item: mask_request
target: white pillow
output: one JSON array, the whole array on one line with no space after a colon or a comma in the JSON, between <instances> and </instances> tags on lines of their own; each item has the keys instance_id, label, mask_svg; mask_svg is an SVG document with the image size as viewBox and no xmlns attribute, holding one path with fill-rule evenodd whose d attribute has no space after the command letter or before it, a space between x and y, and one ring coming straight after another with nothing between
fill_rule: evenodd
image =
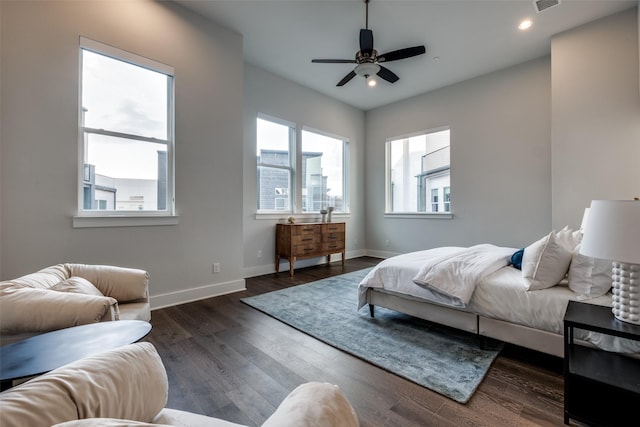
<instances>
[{"instance_id":1,"label":"white pillow","mask_svg":"<svg viewBox=\"0 0 640 427\"><path fill-rule=\"evenodd\" d=\"M539 290L552 287L559 283L566 275L570 265L573 253L573 249L569 249L557 235L553 230L552 232L535 242L525 248L522 261L522 272L526 290Z\"/></svg>"},{"instance_id":2,"label":"white pillow","mask_svg":"<svg viewBox=\"0 0 640 427\"><path fill-rule=\"evenodd\" d=\"M566 226L563 229L556 233L556 236L559 243L566 247L569 251L573 252L575 250L576 246L580 244L582 237L582 232L579 230L573 230Z\"/></svg>"},{"instance_id":3,"label":"white pillow","mask_svg":"<svg viewBox=\"0 0 640 427\"><path fill-rule=\"evenodd\" d=\"M610 261L586 256L579 253L580 244L574 250L568 274L569 288L579 295L578 299L582 300L594 298L604 295L608 292L612 285L612 262Z\"/></svg>"}]
</instances>

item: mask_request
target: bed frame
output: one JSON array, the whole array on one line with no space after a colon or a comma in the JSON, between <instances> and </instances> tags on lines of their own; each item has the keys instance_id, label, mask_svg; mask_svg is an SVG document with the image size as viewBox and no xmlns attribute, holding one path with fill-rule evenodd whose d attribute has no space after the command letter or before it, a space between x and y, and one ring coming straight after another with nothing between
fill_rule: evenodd
<instances>
[{"instance_id":1,"label":"bed frame","mask_svg":"<svg viewBox=\"0 0 640 427\"><path fill-rule=\"evenodd\" d=\"M374 314L376 305L407 314L426 320L476 334L481 342L482 337L489 337L559 357L564 357L564 342L563 335L549 332L483 316L461 309L452 308L412 297L379 289L368 288L366 298L372 318Z\"/></svg>"}]
</instances>

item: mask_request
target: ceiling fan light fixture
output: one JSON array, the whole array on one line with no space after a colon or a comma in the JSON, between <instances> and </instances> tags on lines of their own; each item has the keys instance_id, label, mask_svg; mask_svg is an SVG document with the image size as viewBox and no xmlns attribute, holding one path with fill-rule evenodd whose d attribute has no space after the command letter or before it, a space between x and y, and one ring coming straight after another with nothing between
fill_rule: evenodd
<instances>
[{"instance_id":1,"label":"ceiling fan light fixture","mask_svg":"<svg viewBox=\"0 0 640 427\"><path fill-rule=\"evenodd\" d=\"M366 82L368 87L373 87L377 86L377 80L375 77L371 76L367 78L366 77Z\"/></svg>"},{"instance_id":2,"label":"ceiling fan light fixture","mask_svg":"<svg viewBox=\"0 0 640 427\"><path fill-rule=\"evenodd\" d=\"M357 75L362 76L366 78L376 75L380 69L380 67L378 64L370 63L363 63L357 65L354 70Z\"/></svg>"}]
</instances>

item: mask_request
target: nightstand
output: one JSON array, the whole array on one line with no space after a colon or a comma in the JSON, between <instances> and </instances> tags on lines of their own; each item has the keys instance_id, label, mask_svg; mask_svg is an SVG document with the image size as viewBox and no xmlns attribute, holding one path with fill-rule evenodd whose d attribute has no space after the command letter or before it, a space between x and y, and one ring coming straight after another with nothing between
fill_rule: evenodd
<instances>
[{"instance_id":1,"label":"nightstand","mask_svg":"<svg viewBox=\"0 0 640 427\"><path fill-rule=\"evenodd\" d=\"M574 343L574 328L640 341L640 326L620 321L614 317L610 307L570 301L564 316L564 421L567 425L571 419L595 426L614 426L627 425L628 420L637 419L638 409L640 402L640 360L624 355Z\"/></svg>"}]
</instances>

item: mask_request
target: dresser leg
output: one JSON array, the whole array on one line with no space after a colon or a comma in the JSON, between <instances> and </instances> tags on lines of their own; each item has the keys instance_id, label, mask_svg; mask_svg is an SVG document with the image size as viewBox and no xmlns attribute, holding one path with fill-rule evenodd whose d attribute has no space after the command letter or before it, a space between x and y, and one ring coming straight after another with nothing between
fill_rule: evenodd
<instances>
[{"instance_id":1,"label":"dresser leg","mask_svg":"<svg viewBox=\"0 0 640 427\"><path fill-rule=\"evenodd\" d=\"M342 265L344 268L345 264L345 250L342 250L341 254L342 256Z\"/></svg>"},{"instance_id":2,"label":"dresser leg","mask_svg":"<svg viewBox=\"0 0 640 427\"><path fill-rule=\"evenodd\" d=\"M279 273L280 261L280 256L278 255L276 255L275 264L275 269L276 273Z\"/></svg>"},{"instance_id":3,"label":"dresser leg","mask_svg":"<svg viewBox=\"0 0 640 427\"><path fill-rule=\"evenodd\" d=\"M295 257L290 257L292 258L289 258L290 269L289 273L290 277L293 277L294 275L294 271Z\"/></svg>"}]
</instances>

